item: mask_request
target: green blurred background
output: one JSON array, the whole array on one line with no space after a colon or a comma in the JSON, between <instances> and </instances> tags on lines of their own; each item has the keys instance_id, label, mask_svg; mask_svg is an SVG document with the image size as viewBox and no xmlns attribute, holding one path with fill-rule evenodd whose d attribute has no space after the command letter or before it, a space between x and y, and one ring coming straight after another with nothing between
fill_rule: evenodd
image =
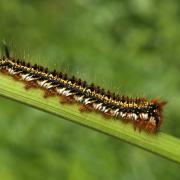
<instances>
[{"instance_id":1,"label":"green blurred background","mask_svg":"<svg viewBox=\"0 0 180 180\"><path fill-rule=\"evenodd\" d=\"M159 96L169 102L165 109L165 119L161 130L180 138L180 110L180 79L179 75L180 63L180 2L176 0L167 0L161 1L153 0L56 0L0 0L0 38L7 41L11 48L13 56L24 58L33 63L38 63L83 78L89 82L93 82L113 91L132 96L146 96L150 98ZM126 179L134 180L147 179L180 179L180 166L174 163L107 136L61 119L40 111L0 97L0 180L42 179L53 180L59 179L82 180L103 179L107 180Z\"/></svg>"}]
</instances>

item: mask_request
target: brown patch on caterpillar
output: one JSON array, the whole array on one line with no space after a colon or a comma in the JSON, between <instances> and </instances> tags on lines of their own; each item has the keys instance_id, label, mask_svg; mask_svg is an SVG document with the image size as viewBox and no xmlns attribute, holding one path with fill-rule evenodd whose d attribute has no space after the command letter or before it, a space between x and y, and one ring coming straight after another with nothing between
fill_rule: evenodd
<instances>
[{"instance_id":1,"label":"brown patch on caterpillar","mask_svg":"<svg viewBox=\"0 0 180 180\"><path fill-rule=\"evenodd\" d=\"M46 68L36 65L30 65L30 63L25 63L25 61L18 60L8 57L0 58L0 70L3 74L12 76L15 80L22 81L25 85L25 89L36 88L41 88L44 92L44 99L53 96L58 96L60 99L60 103L64 104L65 103L69 104L76 103L80 104L79 110L82 112L87 111L85 112L95 111L102 114L107 120L112 117L117 120L121 120L125 123L129 123L133 124L135 130L138 129L139 131L143 130L149 133L156 133L161 125L163 121L163 117L162 113L164 105L168 102L164 102L166 101L159 102L158 98L149 101L144 97L130 98L132 97L118 95L109 91L106 91L102 88L93 84L88 85L87 82L80 79L75 78L74 76L70 77L62 72L50 71Z\"/></svg>"},{"instance_id":2,"label":"brown patch on caterpillar","mask_svg":"<svg viewBox=\"0 0 180 180\"><path fill-rule=\"evenodd\" d=\"M51 90L46 89L45 91L44 89L44 96L43 97L45 98L52 97L57 95L56 91L53 89L49 89Z\"/></svg>"},{"instance_id":3,"label":"brown patch on caterpillar","mask_svg":"<svg viewBox=\"0 0 180 180\"><path fill-rule=\"evenodd\" d=\"M71 104L75 102L73 98L72 97L60 96L60 103L63 104Z\"/></svg>"},{"instance_id":4,"label":"brown patch on caterpillar","mask_svg":"<svg viewBox=\"0 0 180 180\"><path fill-rule=\"evenodd\" d=\"M14 80L19 81L21 77L18 75L14 75L13 78Z\"/></svg>"},{"instance_id":5,"label":"brown patch on caterpillar","mask_svg":"<svg viewBox=\"0 0 180 180\"><path fill-rule=\"evenodd\" d=\"M23 87L27 90L37 88L39 88L37 84L34 82L33 81L29 82L24 81L25 86ZM20 80L20 78L19 78L15 80Z\"/></svg>"},{"instance_id":6,"label":"brown patch on caterpillar","mask_svg":"<svg viewBox=\"0 0 180 180\"><path fill-rule=\"evenodd\" d=\"M114 116L111 115L111 113L107 112L106 112L102 115L106 118L109 119Z\"/></svg>"},{"instance_id":7,"label":"brown patch on caterpillar","mask_svg":"<svg viewBox=\"0 0 180 180\"><path fill-rule=\"evenodd\" d=\"M79 110L82 112L89 112L93 111L93 108L87 105L80 105Z\"/></svg>"},{"instance_id":8,"label":"brown patch on caterpillar","mask_svg":"<svg viewBox=\"0 0 180 180\"><path fill-rule=\"evenodd\" d=\"M1 69L0 72L6 75L9 75L8 71L5 69Z\"/></svg>"}]
</instances>

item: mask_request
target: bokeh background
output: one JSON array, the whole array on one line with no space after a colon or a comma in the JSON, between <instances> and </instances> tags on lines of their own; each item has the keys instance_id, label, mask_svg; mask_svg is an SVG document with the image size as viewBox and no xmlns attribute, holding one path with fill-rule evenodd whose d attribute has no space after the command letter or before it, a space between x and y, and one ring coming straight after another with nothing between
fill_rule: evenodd
<instances>
[{"instance_id":1,"label":"bokeh background","mask_svg":"<svg viewBox=\"0 0 180 180\"><path fill-rule=\"evenodd\" d=\"M0 0L0 39L5 40L11 48L11 55L23 58L33 63L35 62L83 78L89 82L93 82L113 91L132 96L146 96L150 98L159 96L169 102L165 109L165 120L161 130L180 138L180 113L179 109L180 103L180 1L174 0L98 0ZM61 179L80 180L104 179L109 180L123 179L138 180L143 179L152 180L159 179L180 179L180 166L174 163L112 138L32 108L0 97L0 180L19 180L23 179L38 180L44 179L51 180Z\"/></svg>"}]
</instances>

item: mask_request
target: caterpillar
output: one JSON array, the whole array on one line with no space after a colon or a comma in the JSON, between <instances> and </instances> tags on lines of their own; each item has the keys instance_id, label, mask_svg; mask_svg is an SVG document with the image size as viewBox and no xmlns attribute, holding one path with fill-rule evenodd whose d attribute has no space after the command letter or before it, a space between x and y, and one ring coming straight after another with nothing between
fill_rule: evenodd
<instances>
[{"instance_id":1,"label":"caterpillar","mask_svg":"<svg viewBox=\"0 0 180 180\"><path fill-rule=\"evenodd\" d=\"M134 98L126 96L121 96L117 94L106 91L102 88L93 84L87 84L87 82L80 79L78 79L74 76L70 77L66 74L61 72L53 71L49 71L48 68L45 68L36 64L32 65L22 60L16 59L9 56L9 52L7 48L5 48L6 56L0 57L0 72L4 74L12 76L16 80L24 82L25 86L25 89L35 88L39 88L43 89L44 93L44 98L52 96L60 96L60 103L76 103L80 104L80 111L94 111L102 113L106 117L112 117L117 120L128 123L132 123L135 130L139 128L139 131L143 130L149 133L157 133L163 121L163 107L168 102L164 101L160 102L156 98L149 101L143 97L138 97Z\"/></svg>"}]
</instances>

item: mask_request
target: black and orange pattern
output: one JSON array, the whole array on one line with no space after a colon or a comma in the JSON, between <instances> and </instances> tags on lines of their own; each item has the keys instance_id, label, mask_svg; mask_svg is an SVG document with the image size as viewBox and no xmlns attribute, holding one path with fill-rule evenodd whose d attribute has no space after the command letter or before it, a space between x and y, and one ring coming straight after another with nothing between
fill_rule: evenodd
<instances>
[{"instance_id":1,"label":"black and orange pattern","mask_svg":"<svg viewBox=\"0 0 180 180\"><path fill-rule=\"evenodd\" d=\"M101 112L104 116L108 117L112 117L116 119L120 119L124 122L131 122L134 126L134 128L142 129L150 133L156 133L163 121L162 111L166 101L160 102L156 99L149 101L145 98L132 98L124 96L120 96L105 90L93 84L90 85L86 83L87 82L82 80L74 77L69 77L63 73L54 71L50 71L46 68L36 65L38 64L32 65L23 61L12 58L8 56L0 58L0 71L5 74L12 76L15 80L24 81L26 89L33 88L39 88L43 89L45 93L44 96L46 98L50 96L60 96L61 103L76 103L81 104L80 111L93 111Z\"/></svg>"}]
</instances>

